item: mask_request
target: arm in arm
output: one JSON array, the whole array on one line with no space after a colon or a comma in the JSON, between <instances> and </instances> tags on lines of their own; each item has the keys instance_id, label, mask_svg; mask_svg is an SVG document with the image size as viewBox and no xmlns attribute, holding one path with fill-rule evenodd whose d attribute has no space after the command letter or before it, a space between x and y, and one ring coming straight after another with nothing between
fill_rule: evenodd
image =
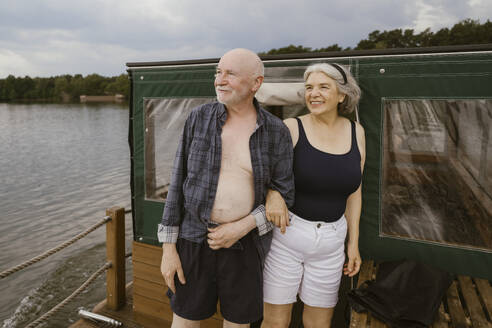
<instances>
[{"instance_id":1,"label":"arm in arm","mask_svg":"<svg viewBox=\"0 0 492 328\"><path fill-rule=\"evenodd\" d=\"M281 131L281 138L279 142L278 152L275 159L270 188L266 198L266 218L280 228L281 233L285 233L286 226L289 226L289 219L288 208L292 206L294 202L294 187L293 164L293 147L291 135L297 131L293 131L292 124L293 119L289 119L283 122L286 124Z\"/></svg>"},{"instance_id":2,"label":"arm in arm","mask_svg":"<svg viewBox=\"0 0 492 328\"><path fill-rule=\"evenodd\" d=\"M268 188L276 191L284 198L287 205L292 205L294 198L294 179L292 170L293 160L293 149L289 131L286 126L282 126L279 132L278 140L274 140L277 146L271 156L271 180ZM252 213L238 221L220 225L219 227L209 229L208 242L212 249L218 249L224 247L230 247L238 240L257 226L260 237L272 230L274 226L271 222L267 220L265 205L259 205Z\"/></svg>"}]
</instances>

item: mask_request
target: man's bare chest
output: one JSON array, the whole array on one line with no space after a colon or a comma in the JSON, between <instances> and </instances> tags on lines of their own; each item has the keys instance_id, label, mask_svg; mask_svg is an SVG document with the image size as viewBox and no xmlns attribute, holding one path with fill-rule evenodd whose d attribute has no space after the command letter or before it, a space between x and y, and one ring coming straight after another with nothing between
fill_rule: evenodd
<instances>
[{"instance_id":1,"label":"man's bare chest","mask_svg":"<svg viewBox=\"0 0 492 328\"><path fill-rule=\"evenodd\" d=\"M222 146L222 160L221 167L230 170L246 170L250 172L252 171L251 157L249 143L252 132L252 129L244 127L240 128L231 127L223 129L221 136Z\"/></svg>"}]
</instances>

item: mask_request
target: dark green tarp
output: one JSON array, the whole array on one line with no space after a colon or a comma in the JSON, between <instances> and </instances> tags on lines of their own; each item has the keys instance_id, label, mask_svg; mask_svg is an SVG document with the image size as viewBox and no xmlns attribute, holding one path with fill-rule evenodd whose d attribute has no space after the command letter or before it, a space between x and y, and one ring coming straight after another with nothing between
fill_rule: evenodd
<instances>
[{"instance_id":1,"label":"dark green tarp","mask_svg":"<svg viewBox=\"0 0 492 328\"><path fill-rule=\"evenodd\" d=\"M349 66L360 85L363 93L358 111L360 122L365 129L367 154L363 182L363 206L360 228L360 249L364 259L388 260L411 259L423 261L453 272L492 279L492 159L492 47L486 50L440 53L411 50L402 55L393 50L388 54L337 53L337 57L320 54L306 58L297 58L292 55L286 59L271 57L264 61L266 66L265 83L290 83L301 82L304 69L313 62L335 62ZM150 113L156 108L164 108L186 114L189 108L182 104L210 101L214 99L213 77L217 60L203 60L168 63L133 63L128 65L132 83L131 115L134 237L137 241L157 245L156 229L161 218L164 202L158 197L170 171L169 163L158 163L162 150L173 155L176 148L176 136L164 138L166 125L158 121L167 116ZM288 107L271 106L271 111L287 112ZM173 129L179 130L179 123L173 121ZM167 165L168 169L160 169L161 165ZM303 112L296 109L288 113Z\"/></svg>"}]
</instances>

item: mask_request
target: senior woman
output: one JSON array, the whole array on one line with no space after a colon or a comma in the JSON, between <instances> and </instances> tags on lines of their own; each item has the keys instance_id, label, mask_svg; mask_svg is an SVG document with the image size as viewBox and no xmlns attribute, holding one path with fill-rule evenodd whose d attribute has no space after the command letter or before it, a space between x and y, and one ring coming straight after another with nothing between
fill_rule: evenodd
<instances>
[{"instance_id":1,"label":"senior woman","mask_svg":"<svg viewBox=\"0 0 492 328\"><path fill-rule=\"evenodd\" d=\"M365 157L365 141L364 130L361 125L341 116L354 110L360 97L360 89L349 71L341 65L322 63L309 66L304 74L305 88L305 101L310 113L301 117L284 120L291 133L294 149L295 203L287 217L287 208L278 193L271 190L267 198L266 210L268 219L281 228L274 231L271 249L266 259L264 271L264 313L263 328L288 327L293 304L298 293L304 304L303 319L304 327L330 327L333 311L338 299L338 292L342 273L352 277L359 271L361 262L358 245L360 215L361 211L361 180ZM344 246L348 229L347 251L348 261L344 268L345 257Z\"/></svg>"}]
</instances>

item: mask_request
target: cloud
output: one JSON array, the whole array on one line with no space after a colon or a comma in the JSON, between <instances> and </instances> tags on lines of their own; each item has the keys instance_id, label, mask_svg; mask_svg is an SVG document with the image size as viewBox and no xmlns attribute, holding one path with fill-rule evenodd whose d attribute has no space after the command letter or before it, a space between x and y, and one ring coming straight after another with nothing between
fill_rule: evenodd
<instances>
[{"instance_id":1,"label":"cloud","mask_svg":"<svg viewBox=\"0 0 492 328\"><path fill-rule=\"evenodd\" d=\"M413 29L417 32L421 32L426 29L429 28L434 31L437 30L443 26L451 26L459 20L453 13L449 12L444 4L440 1L431 1L417 0L414 5L416 10L415 9L416 16L412 23L413 23Z\"/></svg>"},{"instance_id":2,"label":"cloud","mask_svg":"<svg viewBox=\"0 0 492 328\"><path fill-rule=\"evenodd\" d=\"M417 33L429 28L434 31L447 27L450 28L455 24L462 20L469 18L479 20L483 23L492 16L492 2L481 0L456 1L452 0L418 0L414 2L406 4L406 10L409 16L414 17L411 24L405 26L408 28L413 28Z\"/></svg>"},{"instance_id":3,"label":"cloud","mask_svg":"<svg viewBox=\"0 0 492 328\"><path fill-rule=\"evenodd\" d=\"M6 77L14 71L16 76L22 76L29 75L32 71L36 71L36 67L20 54L10 50L0 49L0 77Z\"/></svg>"},{"instance_id":4,"label":"cloud","mask_svg":"<svg viewBox=\"0 0 492 328\"><path fill-rule=\"evenodd\" d=\"M487 17L492 17L492 5L490 1L480 0L374 0L370 1L350 0L343 1L315 0L285 2L285 0L211 0L207 1L185 0L89 0L82 2L54 0L0 1L0 78L10 74L16 75L45 76L69 73L114 75L125 72L125 62L172 60L219 57L227 50L237 47L246 47L258 52L286 46L292 44L316 48L325 47L336 43L343 47L353 47L374 30L389 30L397 28L412 28L419 31L429 27L434 31L444 26L448 27L465 18L480 18L484 23Z\"/></svg>"}]
</instances>

